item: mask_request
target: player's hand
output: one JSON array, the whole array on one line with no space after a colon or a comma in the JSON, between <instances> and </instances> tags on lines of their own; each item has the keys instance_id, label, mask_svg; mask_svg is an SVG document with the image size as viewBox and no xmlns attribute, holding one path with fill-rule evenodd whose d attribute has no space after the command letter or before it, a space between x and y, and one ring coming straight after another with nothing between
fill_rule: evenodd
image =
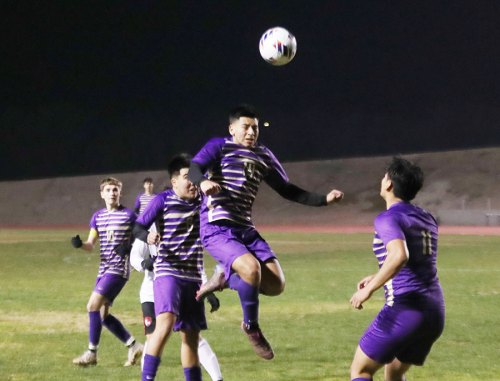
<instances>
[{"instance_id":1,"label":"player's hand","mask_svg":"<svg viewBox=\"0 0 500 381\"><path fill-rule=\"evenodd\" d=\"M160 235L156 232L149 232L147 239L147 243L150 245L157 245L160 241Z\"/></svg>"},{"instance_id":2,"label":"player's hand","mask_svg":"<svg viewBox=\"0 0 500 381\"><path fill-rule=\"evenodd\" d=\"M207 293L206 299L210 305L211 307L210 312L212 313L217 311L220 307L220 302L218 298L213 294L215 293L209 293L208 295Z\"/></svg>"},{"instance_id":3,"label":"player's hand","mask_svg":"<svg viewBox=\"0 0 500 381\"><path fill-rule=\"evenodd\" d=\"M141 262L141 265L144 270L153 271L154 269L154 260L150 257L149 257L145 259Z\"/></svg>"},{"instance_id":4,"label":"player's hand","mask_svg":"<svg viewBox=\"0 0 500 381\"><path fill-rule=\"evenodd\" d=\"M208 196L216 194L220 192L222 188L221 187L219 183L209 180L205 180L200 183L200 188L203 193Z\"/></svg>"},{"instance_id":5,"label":"player's hand","mask_svg":"<svg viewBox=\"0 0 500 381\"><path fill-rule=\"evenodd\" d=\"M339 190L334 189L328 193L326 197L327 203L328 204L339 202L343 199L344 195L344 193L343 192Z\"/></svg>"},{"instance_id":6,"label":"player's hand","mask_svg":"<svg viewBox=\"0 0 500 381\"><path fill-rule=\"evenodd\" d=\"M370 298L372 294L372 291L367 288L363 288L361 289L360 289L354 293L350 300L351 305L355 308L360 310L364 308L362 304Z\"/></svg>"},{"instance_id":7,"label":"player's hand","mask_svg":"<svg viewBox=\"0 0 500 381\"><path fill-rule=\"evenodd\" d=\"M368 283L373 279L375 275L370 275L360 280L357 284L357 290L359 290L365 288Z\"/></svg>"},{"instance_id":8,"label":"player's hand","mask_svg":"<svg viewBox=\"0 0 500 381\"><path fill-rule=\"evenodd\" d=\"M77 235L71 238L71 243L74 248L78 248L82 247L83 243L79 235Z\"/></svg>"},{"instance_id":9,"label":"player's hand","mask_svg":"<svg viewBox=\"0 0 500 381\"><path fill-rule=\"evenodd\" d=\"M124 242L115 247L115 253L121 257L123 258L129 255L131 250L131 247L128 241L126 242Z\"/></svg>"}]
</instances>

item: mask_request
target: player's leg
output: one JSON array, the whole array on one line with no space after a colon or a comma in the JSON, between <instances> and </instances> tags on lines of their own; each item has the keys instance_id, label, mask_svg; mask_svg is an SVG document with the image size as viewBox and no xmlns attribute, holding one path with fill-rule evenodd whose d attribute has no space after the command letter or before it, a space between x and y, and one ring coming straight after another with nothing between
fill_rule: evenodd
<instances>
[{"instance_id":1,"label":"player's leg","mask_svg":"<svg viewBox=\"0 0 500 381\"><path fill-rule=\"evenodd\" d=\"M128 348L128 355L124 366L134 365L141 357L143 350L143 345L136 340L124 326L118 318L109 313L109 308L112 304L114 300L119 294L125 285L127 280L119 276L111 275L104 275L101 279L97 287L98 289L98 293L103 295L106 301L101 308L102 324L105 327Z\"/></svg>"},{"instance_id":2,"label":"player's leg","mask_svg":"<svg viewBox=\"0 0 500 381\"><path fill-rule=\"evenodd\" d=\"M200 364L198 355L198 351L199 331L191 330L181 330L181 361L183 368L186 381L200 381L202 380Z\"/></svg>"},{"instance_id":3,"label":"player's leg","mask_svg":"<svg viewBox=\"0 0 500 381\"><path fill-rule=\"evenodd\" d=\"M280 265L279 261L275 258L266 261L262 266L260 292L267 296L275 296L280 295L284 291L285 285L285 278L284 273Z\"/></svg>"},{"instance_id":4,"label":"player's leg","mask_svg":"<svg viewBox=\"0 0 500 381\"><path fill-rule=\"evenodd\" d=\"M176 315L170 312L166 312L164 313L160 313L156 318L156 326L154 331L148 339L148 343L143 361L142 380L154 380L159 366L162 353L167 342L171 335L176 319Z\"/></svg>"},{"instance_id":5,"label":"player's leg","mask_svg":"<svg viewBox=\"0 0 500 381\"><path fill-rule=\"evenodd\" d=\"M199 360L201 364L210 376L213 381L222 381L223 379L219 363L216 355L209 344L207 340L200 335L198 346L198 352Z\"/></svg>"},{"instance_id":6,"label":"player's leg","mask_svg":"<svg viewBox=\"0 0 500 381\"><path fill-rule=\"evenodd\" d=\"M355 353L351 366L351 381L372 381L374 373L384 365L381 364L372 359L365 354L362 349L358 346Z\"/></svg>"},{"instance_id":7,"label":"player's leg","mask_svg":"<svg viewBox=\"0 0 500 381\"><path fill-rule=\"evenodd\" d=\"M141 302L141 307L143 314L143 323L146 340L144 344L143 353L141 361L141 364L143 364L143 358L146 353L147 349L147 345L150 338L155 329L156 323L156 319L154 309L154 302Z\"/></svg>"},{"instance_id":8,"label":"player's leg","mask_svg":"<svg viewBox=\"0 0 500 381\"><path fill-rule=\"evenodd\" d=\"M404 363L397 359L395 359L389 364L385 365L384 372L385 381L406 381L405 375L411 366L411 364Z\"/></svg>"},{"instance_id":9,"label":"player's leg","mask_svg":"<svg viewBox=\"0 0 500 381\"><path fill-rule=\"evenodd\" d=\"M73 364L81 366L96 365L97 363L97 352L100 340L102 329L102 322L100 309L104 305L106 300L104 296L93 291L88 301L87 306L89 321L89 341L88 350L86 351L80 356L73 359Z\"/></svg>"}]
</instances>

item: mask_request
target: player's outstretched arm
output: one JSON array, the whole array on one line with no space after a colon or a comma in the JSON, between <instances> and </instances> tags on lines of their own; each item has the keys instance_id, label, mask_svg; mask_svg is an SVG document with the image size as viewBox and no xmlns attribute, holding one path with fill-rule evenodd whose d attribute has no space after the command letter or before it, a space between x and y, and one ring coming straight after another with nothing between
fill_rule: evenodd
<instances>
[{"instance_id":1,"label":"player's outstretched arm","mask_svg":"<svg viewBox=\"0 0 500 381\"><path fill-rule=\"evenodd\" d=\"M343 197L343 192L334 189L326 195L307 191L290 182L281 175L278 171L274 170L269 173L265 180L268 184L273 189L284 198L304 205L313 206L323 206L340 201Z\"/></svg>"}]
</instances>

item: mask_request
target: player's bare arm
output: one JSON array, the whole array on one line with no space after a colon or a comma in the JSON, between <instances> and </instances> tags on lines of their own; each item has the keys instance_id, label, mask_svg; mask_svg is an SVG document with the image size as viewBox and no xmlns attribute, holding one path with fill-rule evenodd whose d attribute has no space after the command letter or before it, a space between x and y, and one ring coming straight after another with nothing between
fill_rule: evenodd
<instances>
[{"instance_id":1,"label":"player's bare arm","mask_svg":"<svg viewBox=\"0 0 500 381\"><path fill-rule=\"evenodd\" d=\"M396 239L391 241L387 245L387 257L379 271L367 282L365 281L370 277L365 278L364 286L356 291L350 300L352 306L357 309L361 309L363 308L362 304L370 298L374 292L384 285L389 280L393 278L400 270L404 266L408 259L408 254L404 240ZM357 285L359 286L363 280Z\"/></svg>"}]
</instances>

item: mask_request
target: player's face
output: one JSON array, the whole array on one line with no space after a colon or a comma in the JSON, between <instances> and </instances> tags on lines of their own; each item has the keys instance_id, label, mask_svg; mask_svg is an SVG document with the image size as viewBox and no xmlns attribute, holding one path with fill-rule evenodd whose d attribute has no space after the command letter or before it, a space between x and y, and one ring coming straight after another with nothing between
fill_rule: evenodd
<instances>
[{"instance_id":1,"label":"player's face","mask_svg":"<svg viewBox=\"0 0 500 381\"><path fill-rule=\"evenodd\" d=\"M154 185L152 182L146 182L145 184L144 182L144 187L145 193L149 194L153 193Z\"/></svg>"},{"instance_id":2,"label":"player's face","mask_svg":"<svg viewBox=\"0 0 500 381\"><path fill-rule=\"evenodd\" d=\"M117 185L106 184L101 191L101 197L105 202L107 207L111 207L111 208L119 206L120 202L121 190Z\"/></svg>"},{"instance_id":3,"label":"player's face","mask_svg":"<svg viewBox=\"0 0 500 381\"><path fill-rule=\"evenodd\" d=\"M189 168L181 168L179 175L172 178L172 187L175 193L181 198L185 200L190 200L194 199L197 195L197 189L195 185L188 179L188 174Z\"/></svg>"},{"instance_id":4,"label":"player's face","mask_svg":"<svg viewBox=\"0 0 500 381\"><path fill-rule=\"evenodd\" d=\"M258 119L256 118L245 117L241 117L229 125L229 132L233 138L233 142L246 147L253 147L256 145L259 134Z\"/></svg>"}]
</instances>

